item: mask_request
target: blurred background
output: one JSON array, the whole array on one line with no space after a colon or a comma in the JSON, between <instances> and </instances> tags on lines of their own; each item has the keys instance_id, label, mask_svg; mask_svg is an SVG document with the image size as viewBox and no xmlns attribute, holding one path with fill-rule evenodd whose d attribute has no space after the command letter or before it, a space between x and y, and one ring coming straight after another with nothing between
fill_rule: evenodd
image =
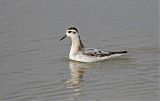
<instances>
[{"instance_id":1,"label":"blurred background","mask_svg":"<svg viewBox=\"0 0 160 101\"><path fill-rule=\"evenodd\" d=\"M3 101L159 101L159 68L158 59L159 55L158 34L158 0L0 0L0 100ZM120 57L96 63L82 63L70 61L68 57L71 42L69 38L61 42L59 40L64 34L66 29L71 26L74 26L78 28L84 45L88 47L108 50L113 51L127 50L129 53Z\"/></svg>"}]
</instances>

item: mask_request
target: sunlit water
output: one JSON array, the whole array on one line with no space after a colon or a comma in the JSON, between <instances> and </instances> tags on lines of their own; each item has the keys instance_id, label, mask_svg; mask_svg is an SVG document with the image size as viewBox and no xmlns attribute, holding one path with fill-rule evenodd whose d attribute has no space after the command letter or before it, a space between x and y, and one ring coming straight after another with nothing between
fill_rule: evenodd
<instances>
[{"instance_id":1,"label":"sunlit water","mask_svg":"<svg viewBox=\"0 0 160 101\"><path fill-rule=\"evenodd\" d=\"M0 101L159 101L159 68L158 59L159 55L158 40L158 1L154 0L87 0L85 1L81 0L77 1L73 0L1 0L0 3ZM66 39L60 43L59 40L64 33L66 29L72 25L78 27L83 43L87 46L94 48L105 49L111 51L127 50L128 54L120 57L99 62L93 63L81 63L68 60L68 55L70 47L70 39Z\"/></svg>"}]
</instances>

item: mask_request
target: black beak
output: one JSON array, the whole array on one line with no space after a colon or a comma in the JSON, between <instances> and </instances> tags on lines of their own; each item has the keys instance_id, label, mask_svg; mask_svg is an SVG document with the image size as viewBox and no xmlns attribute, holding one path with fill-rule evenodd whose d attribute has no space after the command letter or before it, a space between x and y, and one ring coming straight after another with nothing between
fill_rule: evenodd
<instances>
[{"instance_id":1,"label":"black beak","mask_svg":"<svg viewBox=\"0 0 160 101\"><path fill-rule=\"evenodd\" d=\"M60 40L60 41L67 37L65 34Z\"/></svg>"}]
</instances>

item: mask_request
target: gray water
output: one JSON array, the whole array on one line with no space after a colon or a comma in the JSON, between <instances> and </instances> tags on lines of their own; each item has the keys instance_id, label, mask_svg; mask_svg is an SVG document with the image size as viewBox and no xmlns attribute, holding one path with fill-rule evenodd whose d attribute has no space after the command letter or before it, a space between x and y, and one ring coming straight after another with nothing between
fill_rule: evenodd
<instances>
[{"instance_id":1,"label":"gray water","mask_svg":"<svg viewBox=\"0 0 160 101\"><path fill-rule=\"evenodd\" d=\"M159 68L158 59L159 55L158 40L158 0L0 0L0 101L158 101L159 91ZM117 58L95 63L81 63L68 60L68 55L71 43L69 38L61 42L58 41L64 34L65 30L71 26L76 26L79 30L83 43L87 46L93 48L103 49L111 51L116 51L127 50L128 54Z\"/></svg>"}]
</instances>

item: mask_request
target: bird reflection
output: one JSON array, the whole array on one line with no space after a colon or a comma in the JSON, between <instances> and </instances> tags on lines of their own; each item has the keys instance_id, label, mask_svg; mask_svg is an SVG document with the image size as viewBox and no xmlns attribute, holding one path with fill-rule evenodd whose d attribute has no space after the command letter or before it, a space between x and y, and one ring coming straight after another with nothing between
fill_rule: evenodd
<instances>
[{"instance_id":1,"label":"bird reflection","mask_svg":"<svg viewBox=\"0 0 160 101\"><path fill-rule=\"evenodd\" d=\"M64 82L67 83L69 87L72 87L79 86L80 82L84 81L82 79L86 69L90 67L89 66L87 63L78 62L74 61L69 61L70 76L70 77L71 78Z\"/></svg>"}]
</instances>

